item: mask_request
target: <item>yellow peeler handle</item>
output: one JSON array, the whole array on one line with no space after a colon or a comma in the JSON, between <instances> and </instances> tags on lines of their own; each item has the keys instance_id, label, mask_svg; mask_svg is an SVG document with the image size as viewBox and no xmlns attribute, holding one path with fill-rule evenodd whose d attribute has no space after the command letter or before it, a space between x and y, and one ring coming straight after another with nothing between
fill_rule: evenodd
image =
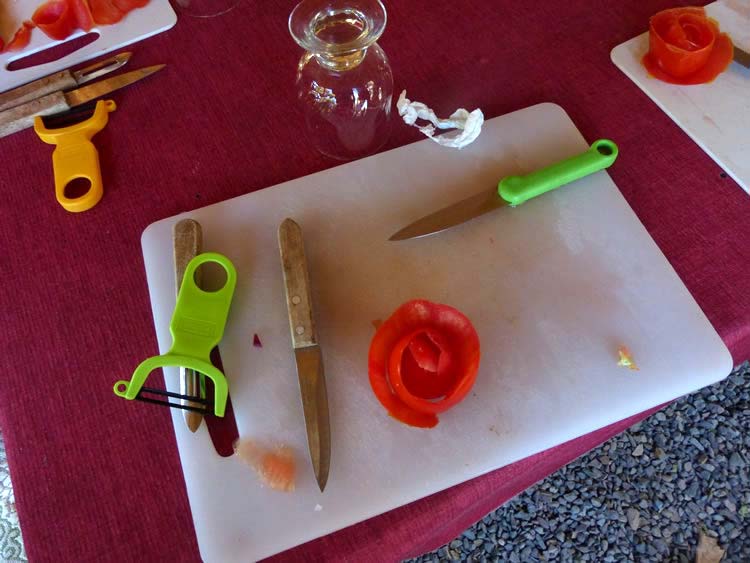
<instances>
[{"instance_id":1,"label":"yellow peeler handle","mask_svg":"<svg viewBox=\"0 0 750 563\"><path fill-rule=\"evenodd\" d=\"M46 143L56 145L52 158L54 171L55 191L57 200L68 212L81 212L90 209L99 202L103 195L102 180L97 149L91 141L92 137L106 126L109 113L116 110L116 103L111 100L99 100L96 105L93 116L85 121L67 127L56 129L46 129L41 117L35 117L34 128L40 139ZM77 197L67 197L65 193L66 187L77 179L87 180L90 185L86 193Z\"/></svg>"}]
</instances>

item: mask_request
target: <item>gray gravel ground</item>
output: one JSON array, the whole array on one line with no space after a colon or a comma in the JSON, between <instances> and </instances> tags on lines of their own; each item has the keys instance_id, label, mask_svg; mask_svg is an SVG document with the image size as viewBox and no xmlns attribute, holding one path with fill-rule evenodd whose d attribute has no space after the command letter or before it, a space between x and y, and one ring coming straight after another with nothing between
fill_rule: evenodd
<instances>
[{"instance_id":1,"label":"gray gravel ground","mask_svg":"<svg viewBox=\"0 0 750 563\"><path fill-rule=\"evenodd\" d=\"M717 538L720 546L727 549L724 562L750 562L750 366L744 364L724 381L679 400L552 475L488 516L447 545L412 561L421 563L452 560L530 562L536 561L657 562L693 562L700 531Z\"/></svg>"}]
</instances>

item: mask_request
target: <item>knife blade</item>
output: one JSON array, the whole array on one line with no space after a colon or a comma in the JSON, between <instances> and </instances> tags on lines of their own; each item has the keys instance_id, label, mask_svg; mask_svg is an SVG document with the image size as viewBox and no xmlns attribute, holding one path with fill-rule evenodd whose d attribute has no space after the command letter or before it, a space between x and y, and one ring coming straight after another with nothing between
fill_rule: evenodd
<instances>
[{"instance_id":1,"label":"knife blade","mask_svg":"<svg viewBox=\"0 0 750 563\"><path fill-rule=\"evenodd\" d=\"M202 229L200 223L192 219L184 219L175 224L173 231L174 263L176 278L176 290L178 294L182 283L185 271L189 262L201 252L202 242ZM185 367L179 367L180 395L195 396L206 399L205 376ZM203 417L199 412L188 410L182 410L184 420L189 430L195 433L201 424ZM181 399L183 405L200 408L203 404ZM200 268L195 272L196 284L200 287Z\"/></svg>"},{"instance_id":2,"label":"knife blade","mask_svg":"<svg viewBox=\"0 0 750 563\"><path fill-rule=\"evenodd\" d=\"M33 81L21 86L0 94L0 111L10 108L57 91L64 91L84 84L120 68L128 62L132 53L124 52L86 67L77 71L64 70L59 72Z\"/></svg>"},{"instance_id":3,"label":"knife blade","mask_svg":"<svg viewBox=\"0 0 750 563\"><path fill-rule=\"evenodd\" d=\"M129 72L81 87L67 92L57 91L0 112L0 138L29 127L33 126L35 115L44 116L66 111L74 107L108 94L119 89L134 83L162 69L166 65L160 64Z\"/></svg>"},{"instance_id":4,"label":"knife blade","mask_svg":"<svg viewBox=\"0 0 750 563\"><path fill-rule=\"evenodd\" d=\"M310 282L301 229L298 224L288 217L280 225L278 235L289 321L304 414L309 451L314 472L321 492L323 492L327 483L330 466L330 425L328 403L321 349L318 343L313 315Z\"/></svg>"},{"instance_id":5,"label":"knife blade","mask_svg":"<svg viewBox=\"0 0 750 563\"><path fill-rule=\"evenodd\" d=\"M608 139L601 139L594 142L587 151L523 176L509 176L500 180L497 187L474 195L419 219L393 234L388 240L395 241L421 237L437 233L471 220L487 213L503 207L514 207L526 201L608 167L614 162L618 154L618 146Z\"/></svg>"},{"instance_id":6,"label":"knife blade","mask_svg":"<svg viewBox=\"0 0 750 563\"><path fill-rule=\"evenodd\" d=\"M750 53L740 48L736 45L734 45L734 51L733 55L734 61L747 68L750 68Z\"/></svg>"}]
</instances>

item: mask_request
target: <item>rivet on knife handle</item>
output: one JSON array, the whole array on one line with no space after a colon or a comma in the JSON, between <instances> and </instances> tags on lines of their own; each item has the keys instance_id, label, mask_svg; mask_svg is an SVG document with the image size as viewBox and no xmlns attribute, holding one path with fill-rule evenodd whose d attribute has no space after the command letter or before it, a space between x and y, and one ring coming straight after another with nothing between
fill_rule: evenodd
<instances>
[{"instance_id":1,"label":"rivet on knife handle","mask_svg":"<svg viewBox=\"0 0 750 563\"><path fill-rule=\"evenodd\" d=\"M610 140L601 139L594 142L587 151L524 176L509 176L501 180L498 185L498 192L501 198L509 202L513 207L528 200L606 168L613 164L618 154L618 146Z\"/></svg>"}]
</instances>

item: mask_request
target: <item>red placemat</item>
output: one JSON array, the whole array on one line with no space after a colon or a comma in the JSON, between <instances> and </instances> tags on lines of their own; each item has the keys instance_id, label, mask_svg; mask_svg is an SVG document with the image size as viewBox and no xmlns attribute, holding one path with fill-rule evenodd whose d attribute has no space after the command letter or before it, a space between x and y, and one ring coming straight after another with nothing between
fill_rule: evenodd
<instances>
[{"instance_id":1,"label":"red placemat","mask_svg":"<svg viewBox=\"0 0 750 563\"><path fill-rule=\"evenodd\" d=\"M163 72L113 95L119 107L97 138L105 184L105 198L92 210L77 216L66 212L54 201L50 148L28 131L0 140L2 202L0 206L2 350L5 368L0 389L0 414L27 551L32 561L198 560L198 553L170 420L166 410L116 399L110 388L115 380L128 376L142 358L157 352L139 242L141 231L153 221L337 165L312 151L302 135L302 120L295 110L293 78L300 52L288 34L285 21L295 2L244 2L229 15L211 20L183 18L173 30L135 46L129 69L166 62ZM607 4L607 8L580 0L554 2L411 0L388 3L389 22L380 44L391 58L397 90L430 104L441 116L459 107L481 107L488 118L544 101L561 104L588 140L606 136L620 145L620 157L609 173L739 361L750 356L750 231L744 227L750 204L744 192L609 61L610 49L644 30L650 14L675 4L666 0ZM633 418L465 484L289 552L282 557L371 560L392 560L436 547L504 501L633 422ZM397 123L386 150L420 139L417 131Z\"/></svg>"}]
</instances>

